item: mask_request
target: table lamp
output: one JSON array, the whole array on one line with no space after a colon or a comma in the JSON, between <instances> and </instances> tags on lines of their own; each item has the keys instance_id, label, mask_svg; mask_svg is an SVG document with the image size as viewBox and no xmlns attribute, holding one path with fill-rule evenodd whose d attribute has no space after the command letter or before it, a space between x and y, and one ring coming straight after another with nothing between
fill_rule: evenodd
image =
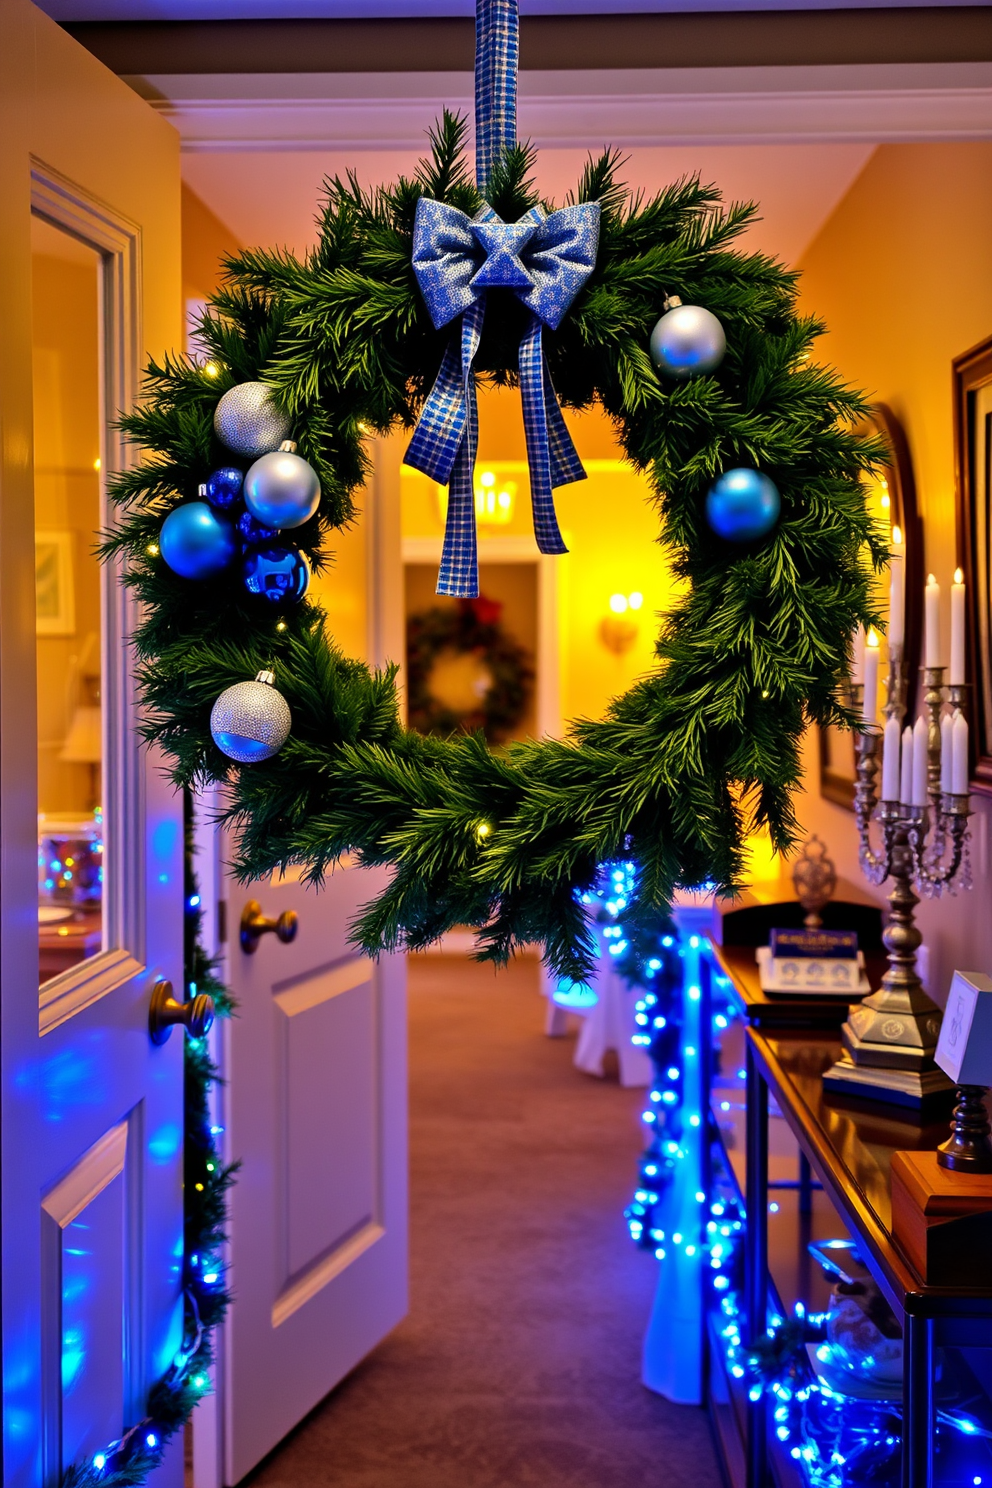
<instances>
[{"instance_id":1,"label":"table lamp","mask_svg":"<svg viewBox=\"0 0 992 1488\"><path fill-rule=\"evenodd\" d=\"M943 1168L972 1173L992 1173L992 1139L988 1114L984 1102L985 1089L992 1084L992 979L983 973L957 971L954 975L935 1053L935 1061L957 1085L957 1099L951 1124L952 1136L938 1149L937 1160Z\"/></svg>"}]
</instances>

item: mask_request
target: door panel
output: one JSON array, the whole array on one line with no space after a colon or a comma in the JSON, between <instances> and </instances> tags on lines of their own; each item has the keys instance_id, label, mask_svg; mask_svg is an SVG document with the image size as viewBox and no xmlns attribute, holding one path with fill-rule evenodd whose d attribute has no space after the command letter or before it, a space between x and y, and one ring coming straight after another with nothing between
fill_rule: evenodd
<instances>
[{"instance_id":1,"label":"door panel","mask_svg":"<svg viewBox=\"0 0 992 1488\"><path fill-rule=\"evenodd\" d=\"M135 735L136 701L126 639L136 619L117 572L95 570L92 550L98 529L111 520L104 482L131 456L113 421L137 396L140 366L180 338L178 147L171 128L27 0L0 4L0 419L5 432L0 455L0 1012L2 1020L2 1314L5 1488L49 1488L78 1453L96 1452L142 1415L148 1386L173 1361L181 1336L182 1178L182 1049L178 1038L157 1050L147 1037L148 998L157 977L182 985L182 840L180 803L162 777L162 761L139 748ZM57 266L74 262L91 285L82 298L94 352L74 367L37 323L70 279ZM86 853L101 835L109 872L101 887L95 861L80 864L67 828L39 871L39 778L58 811L60 791L89 790L70 815ZM43 622L36 637L35 534L67 538L48 545ZM179 1488L181 1445L155 1475L156 1488ZM75 573L75 608L57 586ZM39 908L56 911L47 945ZM102 823L93 815L103 759ZM43 289L38 252L52 261ZM84 565L94 586L82 595Z\"/></svg>"},{"instance_id":2,"label":"door panel","mask_svg":"<svg viewBox=\"0 0 992 1488\"><path fill-rule=\"evenodd\" d=\"M227 1150L243 1162L232 1196L230 1260L234 1302L227 1327L224 1368L226 1412L226 1483L236 1483L397 1324L407 1307L405 968L403 957L364 958L347 941L347 925L359 907L383 887L386 871L339 866L319 893L288 877L244 887L227 882L229 914L228 976L239 1010L226 1031ZM242 951L236 934L242 907L253 898L271 919L291 909L299 915L298 934L288 945L266 934L253 955Z\"/></svg>"}]
</instances>

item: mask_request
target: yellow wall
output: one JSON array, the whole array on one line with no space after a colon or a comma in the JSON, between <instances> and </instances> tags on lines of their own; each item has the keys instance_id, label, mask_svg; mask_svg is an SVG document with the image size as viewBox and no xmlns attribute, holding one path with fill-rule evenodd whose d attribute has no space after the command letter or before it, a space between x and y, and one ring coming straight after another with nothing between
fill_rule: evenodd
<instances>
[{"instance_id":1,"label":"yellow wall","mask_svg":"<svg viewBox=\"0 0 992 1488\"><path fill-rule=\"evenodd\" d=\"M891 406L905 424L923 517L927 567L940 577L946 603L956 552L951 387L951 359L992 333L992 144L986 143L888 145L879 147L805 254L801 285L803 307L824 317L831 329L819 344L818 358L836 365L844 376ZM953 968L992 970L992 923L984 910L991 882L985 801L976 801L981 817L974 825L975 887L970 894L922 906L919 917L934 959L930 991L943 1000ZM805 825L826 840L841 872L858 881L853 816L818 797L816 740L809 739L807 755L809 792L801 812Z\"/></svg>"},{"instance_id":2,"label":"yellow wall","mask_svg":"<svg viewBox=\"0 0 992 1488\"><path fill-rule=\"evenodd\" d=\"M568 554L554 560L558 583L561 718L601 717L608 703L654 665L653 652L659 613L670 606L674 587L664 553L657 542L658 522L646 480L623 463L608 418L595 411L580 416L566 415L575 445L587 468L588 480L555 491L556 507ZM497 473L507 465L517 488L513 521L498 533L533 538L519 392L492 390L480 395L480 432L477 471L491 464ZM402 483L403 536L441 538L443 525L434 482L405 468ZM613 593L644 595L633 646L620 656L605 647L599 632ZM479 546L484 588L487 536L483 530ZM513 615L506 612L502 621L512 631Z\"/></svg>"}]
</instances>

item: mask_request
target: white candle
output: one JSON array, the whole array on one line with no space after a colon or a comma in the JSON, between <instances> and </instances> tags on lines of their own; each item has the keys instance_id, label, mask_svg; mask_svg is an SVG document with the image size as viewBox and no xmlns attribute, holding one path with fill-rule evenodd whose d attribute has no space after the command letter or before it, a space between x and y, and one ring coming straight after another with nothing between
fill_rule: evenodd
<instances>
[{"instance_id":1,"label":"white candle","mask_svg":"<svg viewBox=\"0 0 992 1488\"><path fill-rule=\"evenodd\" d=\"M882 800L886 802L898 802L900 794L900 727L897 717L890 717L886 723L883 738L882 789Z\"/></svg>"},{"instance_id":2,"label":"white candle","mask_svg":"<svg viewBox=\"0 0 992 1488\"><path fill-rule=\"evenodd\" d=\"M865 724L872 727L876 722L877 710L879 656L879 641L873 629L868 635L864 653L863 674L864 680L862 717Z\"/></svg>"},{"instance_id":3,"label":"white candle","mask_svg":"<svg viewBox=\"0 0 992 1488\"><path fill-rule=\"evenodd\" d=\"M951 589L951 629L949 683L953 685L963 685L965 681L965 585L962 571L959 567L954 574L954 579Z\"/></svg>"},{"instance_id":4,"label":"white candle","mask_svg":"<svg viewBox=\"0 0 992 1488\"><path fill-rule=\"evenodd\" d=\"M905 603L905 550L901 530L898 526L894 526L892 532L890 558L890 584L888 638L890 655L898 657L902 652L904 641Z\"/></svg>"},{"instance_id":5,"label":"white candle","mask_svg":"<svg viewBox=\"0 0 992 1488\"><path fill-rule=\"evenodd\" d=\"M968 794L969 775L968 744L968 723L960 710L955 710L953 722L953 740L952 793L959 795Z\"/></svg>"},{"instance_id":6,"label":"white candle","mask_svg":"<svg viewBox=\"0 0 992 1488\"><path fill-rule=\"evenodd\" d=\"M865 631L859 627L854 636L851 680L854 685L858 685L863 682L864 672L864 658L866 642Z\"/></svg>"},{"instance_id":7,"label":"white candle","mask_svg":"<svg viewBox=\"0 0 992 1488\"><path fill-rule=\"evenodd\" d=\"M940 656L940 628L939 621L940 587L933 574L929 574L925 591L925 667L937 667L941 665Z\"/></svg>"},{"instance_id":8,"label":"white candle","mask_svg":"<svg viewBox=\"0 0 992 1488\"><path fill-rule=\"evenodd\" d=\"M950 793L952 789L953 719L949 713L943 716L941 720L941 767L940 788L943 793Z\"/></svg>"},{"instance_id":9,"label":"white candle","mask_svg":"<svg viewBox=\"0 0 992 1488\"><path fill-rule=\"evenodd\" d=\"M927 806L928 798L928 725L921 716L916 722L913 733L912 776L912 806L917 807Z\"/></svg>"},{"instance_id":10,"label":"white candle","mask_svg":"<svg viewBox=\"0 0 992 1488\"><path fill-rule=\"evenodd\" d=\"M901 747L900 801L907 806L912 804L913 746L913 730L907 725L903 730Z\"/></svg>"}]
</instances>

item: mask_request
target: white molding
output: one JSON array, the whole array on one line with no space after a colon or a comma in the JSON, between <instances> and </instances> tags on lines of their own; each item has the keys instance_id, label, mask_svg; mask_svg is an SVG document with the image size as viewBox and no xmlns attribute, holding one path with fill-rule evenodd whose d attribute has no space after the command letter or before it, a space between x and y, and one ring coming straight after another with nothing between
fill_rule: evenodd
<instances>
[{"instance_id":1,"label":"white molding","mask_svg":"<svg viewBox=\"0 0 992 1488\"><path fill-rule=\"evenodd\" d=\"M89 958L42 985L39 995L39 1035L44 1036L144 971L145 966L125 950L111 950Z\"/></svg>"},{"instance_id":2,"label":"white molding","mask_svg":"<svg viewBox=\"0 0 992 1488\"><path fill-rule=\"evenodd\" d=\"M679 144L856 143L992 138L992 63L962 63L596 71L522 74L519 108L519 133L543 148L601 148L606 141L622 148ZM472 81L469 74L152 75L127 79L180 133L185 152L420 150L426 131L445 106L472 115Z\"/></svg>"}]
</instances>

